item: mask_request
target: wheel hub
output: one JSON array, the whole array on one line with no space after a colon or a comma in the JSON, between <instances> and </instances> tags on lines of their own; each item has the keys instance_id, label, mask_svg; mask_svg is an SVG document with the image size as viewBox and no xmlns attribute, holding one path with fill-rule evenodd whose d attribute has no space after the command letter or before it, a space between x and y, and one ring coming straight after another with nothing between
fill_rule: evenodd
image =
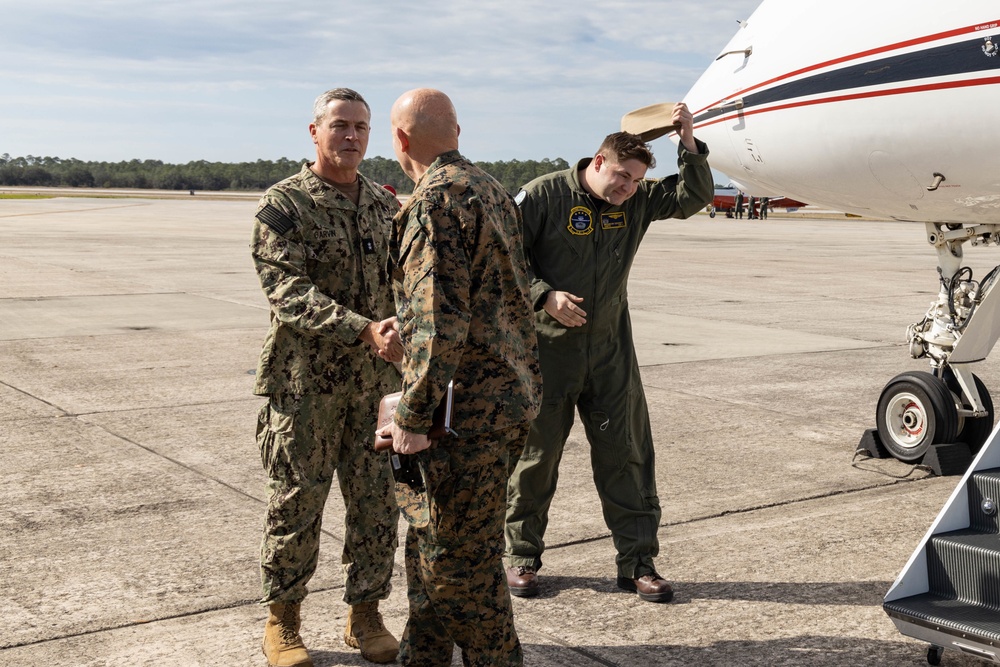
<instances>
[{"instance_id":1,"label":"wheel hub","mask_svg":"<svg viewBox=\"0 0 1000 667\"><path fill-rule=\"evenodd\" d=\"M893 440L902 447L911 448L918 446L923 440L926 434L927 422L926 410L917 397L909 393L900 393L890 402L886 409L886 423L889 427Z\"/></svg>"}]
</instances>

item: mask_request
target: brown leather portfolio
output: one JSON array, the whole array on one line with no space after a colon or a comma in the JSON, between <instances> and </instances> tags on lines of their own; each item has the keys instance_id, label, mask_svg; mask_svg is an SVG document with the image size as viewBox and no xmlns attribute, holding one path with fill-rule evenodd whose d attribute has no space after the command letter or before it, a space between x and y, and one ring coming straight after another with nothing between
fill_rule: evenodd
<instances>
[{"instance_id":1,"label":"brown leather portfolio","mask_svg":"<svg viewBox=\"0 0 1000 667\"><path fill-rule=\"evenodd\" d=\"M392 436L379 436L377 432L392 422L395 411L402 396L402 391L385 395L380 401L374 446L375 451L383 451L392 447ZM455 433L451 429L451 422L453 403L453 384L449 382L444 396L434 413L431 428L427 435L430 440L439 440L449 433Z\"/></svg>"}]
</instances>

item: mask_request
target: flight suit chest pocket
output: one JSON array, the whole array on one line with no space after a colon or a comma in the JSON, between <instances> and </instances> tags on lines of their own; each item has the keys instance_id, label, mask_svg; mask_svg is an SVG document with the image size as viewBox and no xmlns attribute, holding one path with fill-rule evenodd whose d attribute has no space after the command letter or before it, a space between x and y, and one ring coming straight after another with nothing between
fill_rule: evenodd
<instances>
[{"instance_id":1,"label":"flight suit chest pocket","mask_svg":"<svg viewBox=\"0 0 1000 667\"><path fill-rule=\"evenodd\" d=\"M613 235L610 246L610 254L612 260L619 264L623 263L625 250L627 247L625 243L627 236L623 233Z\"/></svg>"}]
</instances>

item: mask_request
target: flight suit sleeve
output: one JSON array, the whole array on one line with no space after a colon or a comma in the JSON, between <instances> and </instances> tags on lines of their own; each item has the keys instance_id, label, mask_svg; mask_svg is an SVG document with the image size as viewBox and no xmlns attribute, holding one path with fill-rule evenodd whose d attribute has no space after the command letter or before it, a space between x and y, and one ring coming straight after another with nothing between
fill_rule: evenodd
<instances>
[{"instance_id":1,"label":"flight suit sleeve","mask_svg":"<svg viewBox=\"0 0 1000 667\"><path fill-rule=\"evenodd\" d=\"M706 144L696 139L699 153L691 153L681 145L678 146L678 174L645 183L647 190L647 211L643 218L647 227L650 222L667 218L687 218L701 210L711 202L714 195L714 181L708 161L709 150Z\"/></svg>"},{"instance_id":2,"label":"flight suit sleeve","mask_svg":"<svg viewBox=\"0 0 1000 667\"><path fill-rule=\"evenodd\" d=\"M530 290L530 298L533 311L538 311L542 309L548 293L555 288L542 279L537 277L535 270L535 258L532 250L536 239L540 234L546 213L543 206L539 205L537 195L533 195L522 189L515 200L518 206L520 214L524 252L527 265Z\"/></svg>"},{"instance_id":3,"label":"flight suit sleeve","mask_svg":"<svg viewBox=\"0 0 1000 667\"><path fill-rule=\"evenodd\" d=\"M309 275L307 260L309 249L302 235L302 226L294 207L283 197L271 194L263 199L254 221L251 244L251 253L256 271L273 316L286 325L306 334L321 336L328 336L346 346L359 344L358 336L371 320L341 305L320 290Z\"/></svg>"},{"instance_id":4,"label":"flight suit sleeve","mask_svg":"<svg viewBox=\"0 0 1000 667\"><path fill-rule=\"evenodd\" d=\"M440 402L464 354L471 316L470 296L471 286L469 258L464 246L459 214L446 204L436 201L431 205L421 203L408 210L399 251L399 264L402 270L402 289L405 299L398 313L401 337L406 349L402 367L404 392L393 418L400 427L413 433L426 434L431 428L434 411Z\"/></svg>"}]
</instances>

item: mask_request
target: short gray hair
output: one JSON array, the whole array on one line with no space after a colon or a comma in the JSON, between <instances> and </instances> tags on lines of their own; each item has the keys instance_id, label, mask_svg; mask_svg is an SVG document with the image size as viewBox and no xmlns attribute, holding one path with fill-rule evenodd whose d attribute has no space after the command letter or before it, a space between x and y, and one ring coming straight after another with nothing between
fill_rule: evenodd
<instances>
[{"instance_id":1,"label":"short gray hair","mask_svg":"<svg viewBox=\"0 0 1000 667\"><path fill-rule=\"evenodd\" d=\"M364 104L370 117L371 114L371 108L361 94L349 88L336 88L327 91L322 94L316 99L313 110L314 116L314 123L320 123L326 115L330 103L335 100L360 102Z\"/></svg>"}]
</instances>

